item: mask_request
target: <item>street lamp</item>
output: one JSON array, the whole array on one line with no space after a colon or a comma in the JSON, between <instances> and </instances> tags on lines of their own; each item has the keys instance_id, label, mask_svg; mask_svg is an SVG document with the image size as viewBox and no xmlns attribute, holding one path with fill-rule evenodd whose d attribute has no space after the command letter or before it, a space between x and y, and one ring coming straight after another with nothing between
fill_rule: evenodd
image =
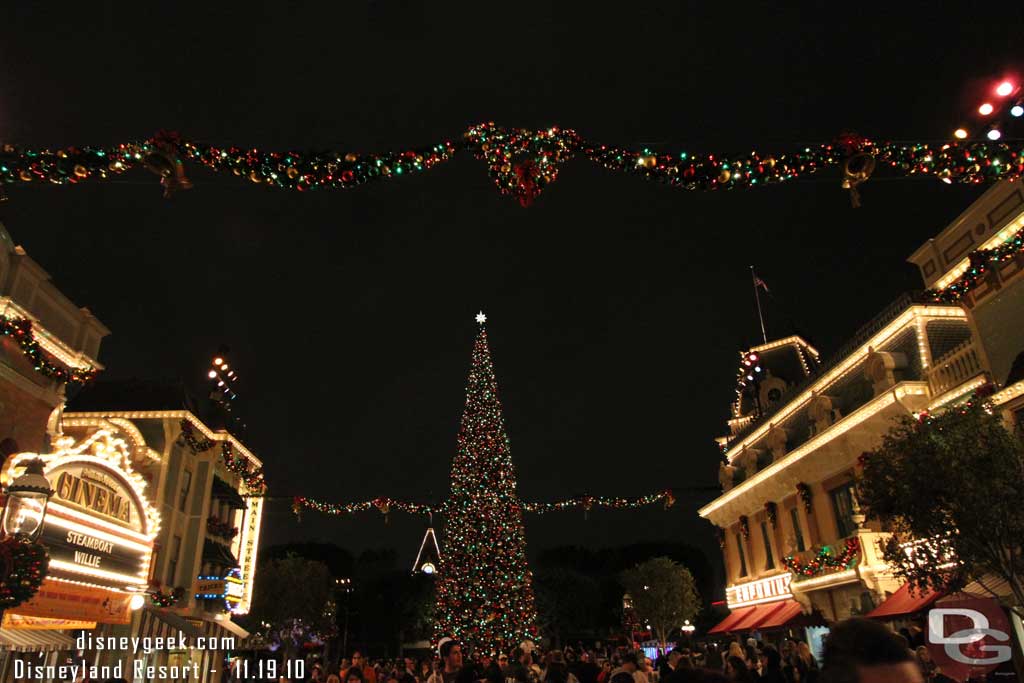
<instances>
[{"instance_id":1,"label":"street lamp","mask_svg":"<svg viewBox=\"0 0 1024 683\"><path fill-rule=\"evenodd\" d=\"M35 542L41 534L49 500L53 493L48 481L43 474L43 461L37 458L28 463L23 474L16 478L7 488L7 498L4 506L2 528L6 536Z\"/></svg>"}]
</instances>

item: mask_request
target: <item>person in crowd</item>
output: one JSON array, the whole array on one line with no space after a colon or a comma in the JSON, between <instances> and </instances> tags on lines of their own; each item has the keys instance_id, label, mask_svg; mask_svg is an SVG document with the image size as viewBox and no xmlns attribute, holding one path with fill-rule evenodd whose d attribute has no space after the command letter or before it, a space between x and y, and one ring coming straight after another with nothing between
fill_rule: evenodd
<instances>
[{"instance_id":1,"label":"person in crowd","mask_svg":"<svg viewBox=\"0 0 1024 683\"><path fill-rule=\"evenodd\" d=\"M452 638L445 637L440 640L438 650L442 665L439 670L435 670L434 674L428 679L428 683L454 683L459 672L463 665L463 658L461 645Z\"/></svg>"},{"instance_id":2,"label":"person in crowd","mask_svg":"<svg viewBox=\"0 0 1024 683\"><path fill-rule=\"evenodd\" d=\"M417 683L426 683L432 673L432 668L430 660L426 659L420 659L417 665L416 673Z\"/></svg>"},{"instance_id":3,"label":"person in crowd","mask_svg":"<svg viewBox=\"0 0 1024 683\"><path fill-rule=\"evenodd\" d=\"M340 679L338 675L334 673L329 673L326 678L326 683L341 683Z\"/></svg>"},{"instance_id":4,"label":"person in crowd","mask_svg":"<svg viewBox=\"0 0 1024 683\"><path fill-rule=\"evenodd\" d=\"M729 645L727 653L724 658L726 661L730 658L735 657L743 660L746 658L746 654L743 648L738 641L732 641ZM726 662L723 662L723 667L724 665Z\"/></svg>"},{"instance_id":5,"label":"person in crowd","mask_svg":"<svg viewBox=\"0 0 1024 683\"><path fill-rule=\"evenodd\" d=\"M609 683L635 683L635 673L638 669L638 662L636 653L628 652L621 657L620 666L612 670L609 675Z\"/></svg>"},{"instance_id":6,"label":"person in crowd","mask_svg":"<svg viewBox=\"0 0 1024 683\"><path fill-rule=\"evenodd\" d=\"M506 683L535 683L534 675L532 669L532 656L530 651L523 647L517 647L510 654L511 663L506 670L505 675Z\"/></svg>"},{"instance_id":7,"label":"person in crowd","mask_svg":"<svg viewBox=\"0 0 1024 683\"><path fill-rule=\"evenodd\" d=\"M361 670L355 666L349 668L345 675L345 679L344 683L365 683Z\"/></svg>"},{"instance_id":8,"label":"person in crowd","mask_svg":"<svg viewBox=\"0 0 1024 683\"><path fill-rule=\"evenodd\" d=\"M682 658L682 651L678 648L674 648L668 652L663 661L659 671L660 679L663 683L666 682L679 666Z\"/></svg>"},{"instance_id":9,"label":"person in crowd","mask_svg":"<svg viewBox=\"0 0 1024 683\"><path fill-rule=\"evenodd\" d=\"M497 660L497 663L504 677L509 665L509 656L505 653L500 653Z\"/></svg>"},{"instance_id":10,"label":"person in crowd","mask_svg":"<svg viewBox=\"0 0 1024 683\"><path fill-rule=\"evenodd\" d=\"M568 671L568 668L560 652L555 651L548 654L542 678L543 683L570 683L570 679L575 680Z\"/></svg>"},{"instance_id":11,"label":"person in crowd","mask_svg":"<svg viewBox=\"0 0 1024 683\"><path fill-rule=\"evenodd\" d=\"M915 654L917 663L924 678L928 680L933 678L938 668L937 664L933 660L927 647L923 645L916 647Z\"/></svg>"},{"instance_id":12,"label":"person in crowd","mask_svg":"<svg viewBox=\"0 0 1024 683\"><path fill-rule=\"evenodd\" d=\"M770 645L766 645L763 649L761 655L761 671L759 679L762 683L786 683L786 679L782 670L782 658L778 650Z\"/></svg>"},{"instance_id":13,"label":"person in crowd","mask_svg":"<svg viewBox=\"0 0 1024 683\"><path fill-rule=\"evenodd\" d=\"M833 627L825 642L823 662L820 674L820 683L924 683L924 679L912 653L904 643L906 639L890 631L881 623L865 618L858 617L846 620Z\"/></svg>"},{"instance_id":14,"label":"person in crowd","mask_svg":"<svg viewBox=\"0 0 1024 683\"><path fill-rule=\"evenodd\" d=\"M377 683L376 673L372 666L365 660L361 652L357 650L353 652L351 665L348 671L345 675L346 680L353 669L358 671L362 680L366 683Z\"/></svg>"},{"instance_id":15,"label":"person in crowd","mask_svg":"<svg viewBox=\"0 0 1024 683\"><path fill-rule=\"evenodd\" d=\"M638 653L637 658L637 668L633 675L635 683L652 683L650 673L649 659Z\"/></svg>"},{"instance_id":16,"label":"person in crowd","mask_svg":"<svg viewBox=\"0 0 1024 683\"><path fill-rule=\"evenodd\" d=\"M725 674L729 680L738 683L756 683L757 679L748 667L744 658L735 656L729 656L725 664Z\"/></svg>"},{"instance_id":17,"label":"person in crowd","mask_svg":"<svg viewBox=\"0 0 1024 683\"><path fill-rule=\"evenodd\" d=\"M592 653L582 649L577 660L569 665L570 672L575 676L580 683L596 683L600 669L594 662Z\"/></svg>"},{"instance_id":18,"label":"person in crowd","mask_svg":"<svg viewBox=\"0 0 1024 683\"><path fill-rule=\"evenodd\" d=\"M609 683L612 666L611 662L604 658L600 663L600 669L597 678L597 683Z\"/></svg>"},{"instance_id":19,"label":"person in crowd","mask_svg":"<svg viewBox=\"0 0 1024 683\"><path fill-rule=\"evenodd\" d=\"M717 671L722 671L724 664L721 651L716 643L709 643L706 649L703 667Z\"/></svg>"}]
</instances>

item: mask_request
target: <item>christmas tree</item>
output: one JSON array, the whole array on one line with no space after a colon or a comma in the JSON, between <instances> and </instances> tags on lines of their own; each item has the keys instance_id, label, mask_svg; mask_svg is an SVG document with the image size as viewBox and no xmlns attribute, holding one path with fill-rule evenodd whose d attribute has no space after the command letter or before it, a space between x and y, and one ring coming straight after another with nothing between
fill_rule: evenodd
<instances>
[{"instance_id":1,"label":"christmas tree","mask_svg":"<svg viewBox=\"0 0 1024 683\"><path fill-rule=\"evenodd\" d=\"M485 317L481 314L476 317L481 327L475 342L464 410L458 437L458 451L453 461L451 475L452 485L445 526L445 549L440 566L437 599L435 640L447 636L471 645L479 651L507 650L525 639L536 637L536 616L531 574L528 568L521 506L516 493L516 480L497 390L497 384L484 327Z\"/></svg>"}]
</instances>

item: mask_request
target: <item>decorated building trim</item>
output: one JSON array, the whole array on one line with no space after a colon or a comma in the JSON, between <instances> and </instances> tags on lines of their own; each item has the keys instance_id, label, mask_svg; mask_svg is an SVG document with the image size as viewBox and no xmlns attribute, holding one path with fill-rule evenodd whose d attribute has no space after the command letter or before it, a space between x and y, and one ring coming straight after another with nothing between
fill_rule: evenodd
<instances>
[{"instance_id":1,"label":"decorated building trim","mask_svg":"<svg viewBox=\"0 0 1024 683\"><path fill-rule=\"evenodd\" d=\"M32 326L33 335L41 350L72 370L86 371L93 370L97 371L105 369L103 365L83 352L75 350L41 324L37 317L28 310L7 296L0 296L0 315L12 319L28 320Z\"/></svg>"},{"instance_id":2,"label":"decorated building trim","mask_svg":"<svg viewBox=\"0 0 1024 683\"><path fill-rule=\"evenodd\" d=\"M781 409L773 414L770 421L765 420L748 434L730 443L725 457L731 464L745 447L751 447L768 433L772 426L784 423L787 419L806 407L815 395L827 393L828 389L832 384L851 372L855 371L867 358L872 349L881 349L906 328L921 319L926 322L938 319L958 319L966 321L968 315L960 306L942 305L921 305L915 304L909 306L904 312L833 367L825 372L814 382L798 395L789 400ZM919 347L926 347L926 340L919 336L918 341Z\"/></svg>"},{"instance_id":3,"label":"decorated building trim","mask_svg":"<svg viewBox=\"0 0 1024 683\"><path fill-rule=\"evenodd\" d=\"M792 573L784 573L731 585L726 588L726 602L729 609L733 609L783 600L794 597L790 588L792 580Z\"/></svg>"},{"instance_id":4,"label":"decorated building trim","mask_svg":"<svg viewBox=\"0 0 1024 683\"><path fill-rule=\"evenodd\" d=\"M762 506L762 498L746 503L739 502L750 497L756 497L755 489L765 483L777 478L828 443L884 410L910 396L926 397L928 393L928 386L926 382L900 382L889 390L875 397L838 421L823 433L813 437L789 453L783 458L773 463L742 482L699 510L700 516L707 518L720 525L732 524L731 520L722 518L718 511L737 502L740 509L749 509L752 513Z\"/></svg>"}]
</instances>

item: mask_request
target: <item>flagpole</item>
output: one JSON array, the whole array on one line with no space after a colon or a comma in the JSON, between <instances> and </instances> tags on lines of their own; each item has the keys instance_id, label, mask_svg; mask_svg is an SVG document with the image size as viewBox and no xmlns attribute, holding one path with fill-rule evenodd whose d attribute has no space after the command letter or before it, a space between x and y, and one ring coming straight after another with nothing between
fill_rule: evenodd
<instances>
[{"instance_id":1,"label":"flagpole","mask_svg":"<svg viewBox=\"0 0 1024 683\"><path fill-rule=\"evenodd\" d=\"M757 306L760 324L764 343L767 344L767 338L759 296L757 280L754 270L754 266L752 264L750 267Z\"/></svg>"}]
</instances>

